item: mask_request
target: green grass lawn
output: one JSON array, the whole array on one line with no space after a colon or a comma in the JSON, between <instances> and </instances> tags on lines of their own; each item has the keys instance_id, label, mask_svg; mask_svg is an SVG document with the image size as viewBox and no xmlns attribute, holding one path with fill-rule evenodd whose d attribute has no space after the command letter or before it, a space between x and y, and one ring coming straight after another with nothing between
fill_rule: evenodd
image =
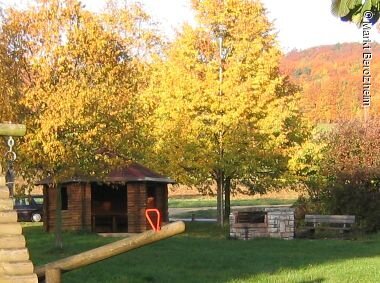
<instances>
[{"instance_id":1,"label":"green grass lawn","mask_svg":"<svg viewBox=\"0 0 380 283\"><path fill-rule=\"evenodd\" d=\"M334 240L330 239L308 240L303 239L291 240L260 239L247 241L226 240L226 231L221 230L215 224L203 223L188 223L186 233L109 259L78 270L65 273L63 277L63 282L108 282L112 283L131 282L223 282L304 282L380 282L380 274L377 269L380 265L380 235L361 237L355 240ZM53 243L53 235L44 233L41 226L30 226L24 228L32 260L36 264L41 264L116 240L109 238L102 238L95 235L83 233L64 233L65 252L57 252L52 249Z\"/></svg>"},{"instance_id":2,"label":"green grass lawn","mask_svg":"<svg viewBox=\"0 0 380 283\"><path fill-rule=\"evenodd\" d=\"M216 207L216 199L193 198L189 199L183 198L169 198L169 208L187 208L210 207ZM266 198L261 199L251 199L231 200L231 206L242 206L263 205L273 205L292 204L297 200L293 199L284 199Z\"/></svg>"}]
</instances>

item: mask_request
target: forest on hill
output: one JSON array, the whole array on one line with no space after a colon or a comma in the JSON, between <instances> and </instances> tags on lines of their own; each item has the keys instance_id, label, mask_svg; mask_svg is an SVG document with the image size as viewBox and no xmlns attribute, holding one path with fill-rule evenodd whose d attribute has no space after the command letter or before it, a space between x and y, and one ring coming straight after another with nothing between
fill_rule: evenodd
<instances>
[{"instance_id":1,"label":"forest on hill","mask_svg":"<svg viewBox=\"0 0 380 283\"><path fill-rule=\"evenodd\" d=\"M313 121L319 123L329 123L350 120L354 118L360 118L362 114L363 47L361 43L340 43L333 45L320 46L300 51L294 50L284 56L281 62L281 71L290 77L293 82L301 87L301 108L307 117ZM380 46L376 43L372 43L371 47L372 51L372 58L370 67L371 73L371 105L370 109L371 115L377 116L380 112L380 94L379 89L380 61L375 59L380 58Z\"/></svg>"}]
</instances>

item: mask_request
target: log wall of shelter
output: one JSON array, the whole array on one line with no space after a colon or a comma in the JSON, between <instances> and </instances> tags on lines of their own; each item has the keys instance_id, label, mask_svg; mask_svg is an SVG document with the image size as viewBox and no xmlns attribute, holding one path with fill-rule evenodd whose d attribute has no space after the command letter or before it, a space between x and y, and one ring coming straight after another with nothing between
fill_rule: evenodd
<instances>
[{"instance_id":1,"label":"log wall of shelter","mask_svg":"<svg viewBox=\"0 0 380 283\"><path fill-rule=\"evenodd\" d=\"M50 224L49 215L49 207L50 197L48 193L48 186L44 184L43 189L44 200L43 205L43 218L42 216L44 229L46 231L50 231L50 227L49 222Z\"/></svg>"},{"instance_id":2,"label":"log wall of shelter","mask_svg":"<svg viewBox=\"0 0 380 283\"><path fill-rule=\"evenodd\" d=\"M68 205L67 210L62 210L62 230L91 230L91 189L90 184L80 183L73 183L65 186L67 189L67 203ZM45 198L44 203L44 224L45 230L49 232L54 231L56 217L55 213L56 209L56 204L57 190L53 188L44 187L44 194Z\"/></svg>"},{"instance_id":3,"label":"log wall of shelter","mask_svg":"<svg viewBox=\"0 0 380 283\"><path fill-rule=\"evenodd\" d=\"M157 183L156 185L155 183L156 191L156 201L157 209L159 209L161 216L162 222L168 222L168 193L167 184Z\"/></svg>"},{"instance_id":4,"label":"log wall of shelter","mask_svg":"<svg viewBox=\"0 0 380 283\"><path fill-rule=\"evenodd\" d=\"M127 184L128 196L128 233L137 233L146 231L146 221L145 217L146 201L146 187L145 183L139 182L133 182Z\"/></svg>"}]
</instances>

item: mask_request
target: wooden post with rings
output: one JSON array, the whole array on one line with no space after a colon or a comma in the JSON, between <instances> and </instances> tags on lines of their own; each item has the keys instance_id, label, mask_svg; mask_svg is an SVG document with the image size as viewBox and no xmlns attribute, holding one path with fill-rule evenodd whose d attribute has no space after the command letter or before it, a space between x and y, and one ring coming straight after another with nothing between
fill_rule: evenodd
<instances>
[{"instance_id":1,"label":"wooden post with rings","mask_svg":"<svg viewBox=\"0 0 380 283\"><path fill-rule=\"evenodd\" d=\"M12 179L15 175L10 173L7 177L7 185L1 166L0 167L0 282L4 283L7 282L12 283L16 282L31 283L37 283L38 281L37 275L34 272L34 268L32 263L29 259L29 253L26 247L25 239L22 233L22 229L21 225L17 220L17 213L13 208L13 201L10 197L10 187L14 185ZM0 126L0 136L3 136L7 139L8 151L0 157L5 159L10 166L16 159L16 154L13 150L14 142L13 137L20 137L25 135L26 129L25 125L6 123L2 123ZM13 172L13 169L7 168L7 173Z\"/></svg>"}]
</instances>

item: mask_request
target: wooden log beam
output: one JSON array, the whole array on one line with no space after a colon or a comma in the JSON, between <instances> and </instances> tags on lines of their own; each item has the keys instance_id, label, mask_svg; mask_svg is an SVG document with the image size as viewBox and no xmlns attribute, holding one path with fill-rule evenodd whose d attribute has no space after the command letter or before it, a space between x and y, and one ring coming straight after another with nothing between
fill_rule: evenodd
<instances>
[{"instance_id":1,"label":"wooden log beam","mask_svg":"<svg viewBox=\"0 0 380 283\"><path fill-rule=\"evenodd\" d=\"M26 132L26 126L22 124L1 123L0 123L0 136L12 136L17 137L24 136Z\"/></svg>"},{"instance_id":2,"label":"wooden log beam","mask_svg":"<svg viewBox=\"0 0 380 283\"><path fill-rule=\"evenodd\" d=\"M0 262L0 275L26 275L33 274L33 270L34 268L32 262L28 260L29 261L9 262Z\"/></svg>"},{"instance_id":3,"label":"wooden log beam","mask_svg":"<svg viewBox=\"0 0 380 283\"><path fill-rule=\"evenodd\" d=\"M12 223L16 223L18 218L17 217L17 211L13 210L7 210L5 211L0 211L0 224Z\"/></svg>"},{"instance_id":4,"label":"wooden log beam","mask_svg":"<svg viewBox=\"0 0 380 283\"><path fill-rule=\"evenodd\" d=\"M9 199L0 199L0 209L1 211L8 210L12 210L13 208L13 200L8 198Z\"/></svg>"},{"instance_id":5,"label":"wooden log beam","mask_svg":"<svg viewBox=\"0 0 380 283\"><path fill-rule=\"evenodd\" d=\"M3 283L14 283L18 282L27 283L36 283L37 281L37 277L35 274L31 274L29 275L0 275L0 282Z\"/></svg>"},{"instance_id":6,"label":"wooden log beam","mask_svg":"<svg viewBox=\"0 0 380 283\"><path fill-rule=\"evenodd\" d=\"M22 230L21 223L17 222L13 223L0 223L0 236L3 235L17 235L22 234Z\"/></svg>"},{"instance_id":7,"label":"wooden log beam","mask_svg":"<svg viewBox=\"0 0 380 283\"><path fill-rule=\"evenodd\" d=\"M20 234L21 235L4 234L6 235L0 235L0 250L3 249L16 249L25 248L26 244L26 242L24 236Z\"/></svg>"},{"instance_id":8,"label":"wooden log beam","mask_svg":"<svg viewBox=\"0 0 380 283\"><path fill-rule=\"evenodd\" d=\"M27 249L25 248L20 248L18 249L0 249L0 262L14 262L25 261L29 260L29 253Z\"/></svg>"},{"instance_id":9,"label":"wooden log beam","mask_svg":"<svg viewBox=\"0 0 380 283\"><path fill-rule=\"evenodd\" d=\"M159 232L149 231L120 240L94 249L56 261L42 266L36 267L34 271L40 279L41 278L45 277L46 269L59 269L62 273L68 271L82 267L120 254L143 246L155 242L168 238L181 233L185 231L185 225L183 221L179 221L163 226Z\"/></svg>"},{"instance_id":10,"label":"wooden log beam","mask_svg":"<svg viewBox=\"0 0 380 283\"><path fill-rule=\"evenodd\" d=\"M2 179L4 179L1 175L0 178L0 199L8 199L9 197L9 191L8 187L5 186L5 180ZM2 182L3 180L4 182L4 183Z\"/></svg>"}]
</instances>

